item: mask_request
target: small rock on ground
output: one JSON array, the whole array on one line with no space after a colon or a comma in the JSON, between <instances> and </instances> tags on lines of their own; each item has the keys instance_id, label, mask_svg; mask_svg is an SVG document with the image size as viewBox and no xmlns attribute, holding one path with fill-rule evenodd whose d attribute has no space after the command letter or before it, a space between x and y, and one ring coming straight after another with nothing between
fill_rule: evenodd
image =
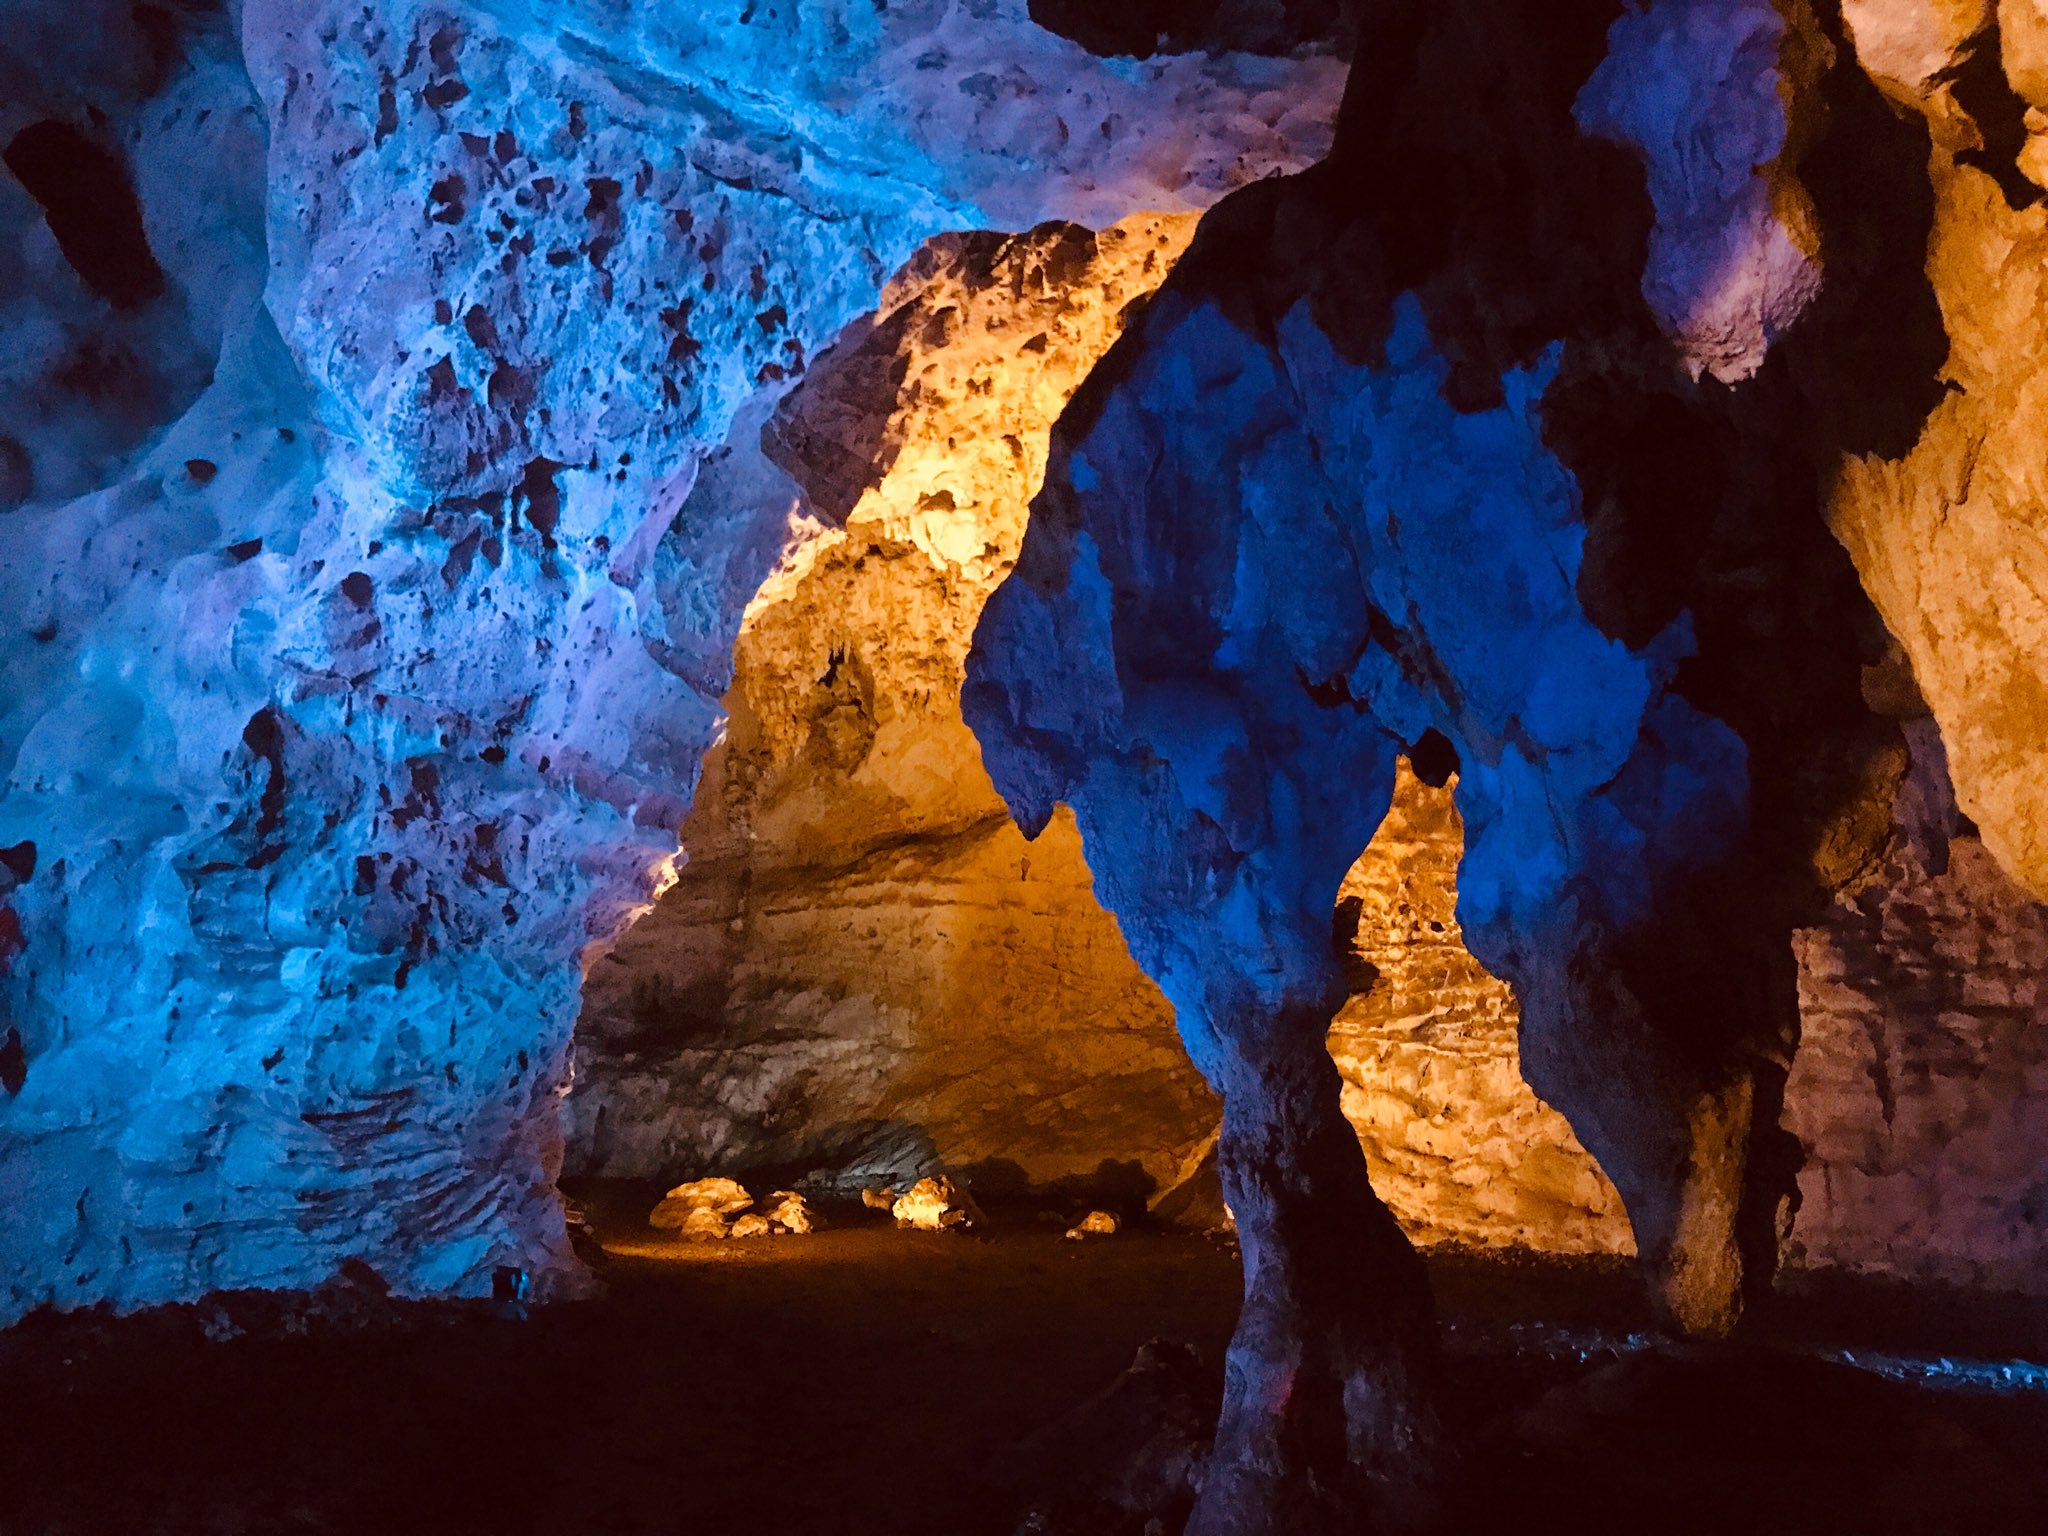
<instances>
[{"instance_id":1,"label":"small rock on ground","mask_svg":"<svg viewBox=\"0 0 2048 1536\"><path fill-rule=\"evenodd\" d=\"M679 1235L687 1241L709 1241L722 1240L733 1235L725 1217L711 1207L699 1207L688 1212L678 1229Z\"/></svg>"},{"instance_id":2,"label":"small rock on ground","mask_svg":"<svg viewBox=\"0 0 2048 1536\"><path fill-rule=\"evenodd\" d=\"M776 1232L794 1235L807 1235L819 1229L824 1224L801 1195L792 1191L777 1191L769 1196L763 1213Z\"/></svg>"},{"instance_id":3,"label":"small rock on ground","mask_svg":"<svg viewBox=\"0 0 2048 1536\"><path fill-rule=\"evenodd\" d=\"M1064 1235L1067 1240L1084 1240L1092 1237L1114 1235L1121 1229L1120 1219L1113 1213L1101 1210L1091 1210L1077 1223L1066 1231Z\"/></svg>"}]
</instances>

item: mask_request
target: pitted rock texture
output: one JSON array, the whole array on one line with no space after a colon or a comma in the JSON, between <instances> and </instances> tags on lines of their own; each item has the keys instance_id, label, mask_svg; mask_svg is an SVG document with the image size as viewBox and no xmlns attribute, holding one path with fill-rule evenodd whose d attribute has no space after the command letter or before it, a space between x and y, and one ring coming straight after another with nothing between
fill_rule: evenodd
<instances>
[{"instance_id":1,"label":"pitted rock texture","mask_svg":"<svg viewBox=\"0 0 2048 1536\"><path fill-rule=\"evenodd\" d=\"M139 10L96 28L50 0L26 0L0 40L0 404L0 498L11 556L0 565L0 847L35 844L34 870L4 895L9 966L0 998L0 1318L41 1302L143 1304L222 1286L310 1285L361 1258L403 1291L484 1293L510 1267L542 1293L577 1280L553 1183L581 959L611 939L666 876L703 755L719 729L734 636L760 580L818 525L717 479L756 462L728 452L923 241L941 230L1199 208L1229 188L1302 163L1325 144L1340 63L1229 56L1105 62L1029 23L1023 2L538 8L506 3L282 4ZM162 289L66 257L78 210L52 191L52 154L98 216L127 231L129 194Z\"/></svg>"},{"instance_id":2,"label":"pitted rock texture","mask_svg":"<svg viewBox=\"0 0 2048 1536\"><path fill-rule=\"evenodd\" d=\"M1014 562L1053 419L1136 304L1165 277L1193 225L1189 218L1146 216L1094 234L1073 225L935 240L891 284L881 313L851 329L765 428L763 448L798 481L809 513L834 522L762 587L737 640L728 732L708 761L676 882L589 975L571 1108L575 1171L648 1177L687 1167L796 1167L852 1185L992 1162L1037 1184L1091 1176L1107 1161L1162 1183L1214 1124L1218 1108L1174 1036L1170 1012L1097 902L1070 818L1027 844L997 798L958 710L964 656L983 601Z\"/></svg>"},{"instance_id":3,"label":"pitted rock texture","mask_svg":"<svg viewBox=\"0 0 2048 1536\"><path fill-rule=\"evenodd\" d=\"M1399 767L1387 816L1339 889L1337 933L1353 963L1366 968L1331 1025L1326 1043L1344 1080L1342 1104L1364 1147L1375 1191L1414 1241L1554 1253L1629 1253L1635 1244L1620 1198L1559 1113L1540 1102L1521 1075L1514 994L1467 951L1457 917L1457 869L1465 845L1453 787L1424 784L1404 758Z\"/></svg>"}]
</instances>

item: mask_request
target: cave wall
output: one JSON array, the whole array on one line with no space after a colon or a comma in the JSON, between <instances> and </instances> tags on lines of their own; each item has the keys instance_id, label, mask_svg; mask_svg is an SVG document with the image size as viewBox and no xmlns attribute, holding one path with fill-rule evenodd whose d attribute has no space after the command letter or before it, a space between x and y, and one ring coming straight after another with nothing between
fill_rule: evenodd
<instances>
[{"instance_id":1,"label":"cave wall","mask_svg":"<svg viewBox=\"0 0 2048 1536\"><path fill-rule=\"evenodd\" d=\"M761 579L814 529L796 506L712 483L752 462L726 452L935 232L1200 209L1228 189L1320 154L1343 66L1332 59L1199 55L1106 62L1030 23L1024 2L636 7L408 1L123 9L81 26L77 7L23 0L0 41L0 307L0 520L0 846L10 850L0 902L0 1319L44 1302L132 1306L231 1285L312 1285L359 1257L406 1291L479 1293L510 1267L543 1292L577 1283L553 1181L583 960L620 930L667 874L703 756L720 728L735 633ZM70 185L126 255L110 269L82 256Z\"/></svg>"},{"instance_id":2,"label":"cave wall","mask_svg":"<svg viewBox=\"0 0 2048 1536\"><path fill-rule=\"evenodd\" d=\"M913 482L927 536L834 547L771 582L742 632L729 738L712 755L678 884L591 977L574 1114L572 1168L642 1176L790 1160L879 1176L908 1162L1015 1156L1048 1173L1099 1154L1171 1166L1212 1110L1158 1050L1163 1006L1098 915L1067 811L1029 846L1002 824L950 710L963 635L1013 555L1020 527L1006 507L992 565L941 585L928 576L972 553L966 505L935 512L930 474ZM1888 815L1893 753L1869 756L1856 803L1817 832L1812 862L1828 884L1872 878L1884 844L1882 887L1918 910L1913 939L1854 936L1861 895L1835 897L1794 939L1801 1046L1785 1091L1784 1122L1806 1149L1785 1255L1794 1265L1867 1267L1904 1277L2027 1287L2020 1223L2033 1198L2024 1020L2032 1003L2029 903L1984 881L1919 875ZM1328 1035L1377 1191L1418 1239L1612 1253L1634 1246L1617 1194L1565 1121L1523 1082L1513 993L1466 949L1454 908L1464 830L1451 792L1420 783L1403 763L1385 821L1338 891L1338 910L1358 976ZM1775 106L1783 75L1813 94L1827 45L1749 6L1688 33L1665 6L1620 25L1573 106L1581 130L1640 146L1653 205L1642 297L1692 376L1733 385L1755 378L1774 339L1817 299L1818 210L1785 159L1796 135ZM794 466L812 505L842 517L888 469L907 429L855 420L904 383L874 360L915 353L920 369L981 367L971 321L906 344L865 340L868 364L821 370L786 410L820 461ZM1924 1123L1982 1128L1966 1164L1906 1171L1932 1141L1891 1130L1887 1108L1896 1082L1940 1084ZM1683 84L1729 148L1719 179L1703 173L1641 108L1649 83ZM1985 956L1984 1012L1937 1047L1921 980L1968 954ZM1017 1068L1063 1057L1074 1076L1025 1074L1007 1111L980 1097L980 1065L935 1091L920 1081L1001 1056ZM1084 1078L1095 1113L1057 1116L1072 1144L1047 1160L1044 1111ZM1019 967L1083 986L1048 1009L1038 989L1003 986ZM1150 1119L1108 1111L1119 1093L1165 1088ZM1013 356L978 381L1000 394L1020 384ZM1030 464L1005 497L1019 503L1042 466L1035 438ZM1900 1039L1873 1058L1872 1032L1895 1013ZM1713 103L1728 92L1767 104L1739 114ZM941 296L883 312L929 319ZM1987 924L1996 937L1973 949L1958 937ZM845 461L817 444L862 445ZM1978 868L1964 837L1957 868ZM855 525L883 516L872 498Z\"/></svg>"},{"instance_id":3,"label":"cave wall","mask_svg":"<svg viewBox=\"0 0 2048 1536\"><path fill-rule=\"evenodd\" d=\"M1800 964L1802 1043L1787 1085L1786 1122L1807 1148L1787 1254L1791 1263L2007 1291L2048 1293L2048 911L2008 874L1956 807L1934 722L1923 717L1911 726L1912 771L1897 793L1896 838L1880 876L1795 936Z\"/></svg>"},{"instance_id":4,"label":"cave wall","mask_svg":"<svg viewBox=\"0 0 2048 1536\"><path fill-rule=\"evenodd\" d=\"M569 1166L574 1172L651 1178L700 1167L812 1166L855 1182L885 1182L908 1169L1006 1158L1042 1181L1092 1171L1099 1158L1138 1162L1160 1182L1214 1125L1215 1103L1192 1082L1164 1008L1096 901L1069 816L1060 814L1036 843L971 823L900 843L887 835L842 863L795 858L819 825L734 867L695 847L681 879L593 973L582 1020ZM2042 1289L2048 913L2005 875L1954 807L1931 722L1920 721L1880 876L1795 936L1802 1020L1783 1116L1805 1150L1784 1259L1793 1271L1844 1269L1904 1280L2029 1293ZM1631 1252L1633 1239L1617 1194L1563 1119L1521 1077L1514 995L1466 950L1456 918L1456 873L1464 842L1451 788L1423 784L1403 762L1386 819L1339 888L1339 928L1347 954L1367 966L1327 1036L1376 1190L1414 1240L1563 1254ZM796 796L839 828L851 791L842 765L814 762ZM744 843L709 790L725 770L716 751L692 823ZM860 1118L880 1102L902 1111L895 1125ZM917 1084L950 1077L954 1102Z\"/></svg>"},{"instance_id":5,"label":"cave wall","mask_svg":"<svg viewBox=\"0 0 2048 1536\"><path fill-rule=\"evenodd\" d=\"M138 1304L227 1284L307 1284L362 1256L410 1291L481 1291L499 1265L574 1284L552 1181L578 1007L591 1017L591 1093L629 1083L608 1154L634 1166L676 1154L674 1099L633 1058L715 1013L757 1053L698 1097L718 1157L820 1090L839 1120L949 1119L968 1146L1058 1171L1135 1136L1163 1168L1208 1103L1165 1038L1163 1006L1090 893L1104 889L1212 1069L1204 969L1266 969L1266 1000L1323 985L1329 906L1358 894L1358 959L1458 1002L1440 1015L1391 982L1339 1015L1339 1058L1390 1200L1440 1172L1458 1198L1424 1220L1490 1239L1554 1222L1600 1247L1605 1196L1553 1122L1502 1078L1508 1013L1435 928L1448 856L1397 902L1365 844L1381 792L1396 797L1386 847L1451 847L1450 811L1394 772L1431 716L1467 750L1456 793L1475 852L1460 932L1502 973L1543 990L1522 944L1569 873L1685 828L1710 845L1752 766L1763 830L1804 860L1801 751L1842 725L1835 698L1872 638L1814 547L1781 558L1820 470L1826 520L1933 710L1965 824L1911 856L1838 838L1829 908L1797 928L1808 1050L1794 1061L1787 1121L1808 1145L1798 1255L1994 1283L2028 1265L2040 895L2039 248L2046 24L2036 0L1849 0L1844 6L1569 6L1533 33L1477 4L1389 8L1364 45L1414 62L1352 94L1353 150L1327 174L1271 185L1327 148L1343 65L1321 54L1096 56L1030 20L1143 54L1144 32L1026 0L533 7L519 0L109 8L20 0L0 54L0 1109L0 1317L41 1302ZM1392 477L1413 510L1253 500L1241 589L1172 537L1118 574L1119 597L1181 581L1231 602L1130 609L1134 698L1185 665L1153 637L1272 631L1273 652L1226 665L1306 696L1252 712L1281 735L1364 703L1391 728L1310 764L1262 809L1244 758L1211 750L1233 703L1180 679L1133 728L1186 770L1197 830L1160 885L1100 867L1124 832L1052 809L1075 761L1038 762L1100 680L1018 661L1007 683L1053 701L996 777L1040 839L1005 827L951 703L965 635L1014 554L1039 424L993 539L910 450L871 485L864 384L783 409L818 355L877 311L960 324L889 280L934 233L1189 215L1236 191L1210 245L1263 253L1159 322L1189 355L1133 393L1114 357L1071 435L1123 390L1112 478L1187 437L1188 507L1241 483L1314 479L1285 436L1305 390L1351 401L1308 423L1337 481ZM1328 518L1438 553L1372 585L1365 658L1313 608L1342 589ZM968 1027L1013 1009L1048 1022L1029 1138L1002 1154L980 1083L1018 1066ZM670 879L707 751L712 798L682 838L702 860L646 927L659 986L580 974ZM1230 41L1283 50L1331 23L1330 5L1211 6ZM1031 423L1047 422L1110 335L1050 327ZM1560 842L1526 816L1554 771L1600 804ZM1472 566L1552 649L1509 646L1474 620ZM1858 435L1828 422L1914 370L1930 388ZM1237 897L1182 932L1145 911L1244 873ZM1530 1157L1449 1110L1450 1087L1528 1129ZM1759 1008L1738 1049L1770 1068L1789 1022ZM1272 836L1300 853L1238 871L1229 839ZM1450 701L1425 662L1513 682ZM1028 658L1056 638L1012 614L990 631ZM1557 1084L1556 1006L1523 1066ZM795 1017L801 1073L756 1076ZM1233 428L1256 406L1258 431L1201 442L1190 401ZM1777 713L1744 712L1744 687L1789 676ZM1101 548L1077 558L1081 614L1104 584ZM1857 748L1868 805L1884 804L1883 751ZM1411 441L1367 470L1362 445L1392 423ZM1635 749L1677 775L1600 778ZM1065 573L1027 555L1017 605ZM936 651L905 643L908 614L945 623ZM1642 892L1594 884L1572 898L1624 907ZM1102 277L1094 326L1136 289ZM1669 449L1649 475L1613 439ZM1772 449L1725 477L1731 443Z\"/></svg>"},{"instance_id":6,"label":"cave wall","mask_svg":"<svg viewBox=\"0 0 2048 1536\"><path fill-rule=\"evenodd\" d=\"M1218 1107L1178 1043L1169 1011L1096 900L1071 816L1027 844L990 784L958 708L964 658L982 603L1014 562L1054 418L1136 304L1167 274L1194 226L1188 216L1136 216L1096 234L1074 225L936 239L892 282L874 323L860 322L814 368L762 434L829 528L761 588L738 635L727 727L682 832L684 862L673 885L589 974L579 1032L570 1172L640 1178L793 1166L858 1186L980 1164L984 1192L1019 1177L1041 1184L1093 1174L1104 1161L1135 1165L1156 1186L1213 1127Z\"/></svg>"},{"instance_id":7,"label":"cave wall","mask_svg":"<svg viewBox=\"0 0 2048 1536\"><path fill-rule=\"evenodd\" d=\"M2005 872L1957 808L1934 721L1919 713L1907 720L1911 769L1897 784L1882 864L1795 934L1801 1037L1786 1084L1783 1122L1802 1145L1797 1202L1785 1230L1783 1259L1791 1271L1847 1270L1897 1280L2039 1295L2048 1290L2042 1214L2048 1191L2048 911ZM1403 768L1386 822L1345 882L1340 930L1378 978L1339 1010L1329 1042L1345 1080L1344 1109L1363 1140L1377 1191L1415 1237L1556 1252L1628 1252L1633 1241L1612 1188L1559 1115L1539 1102L1519 1075L1514 996L1465 950L1455 919L1455 875L1463 844L1454 804Z\"/></svg>"},{"instance_id":8,"label":"cave wall","mask_svg":"<svg viewBox=\"0 0 2048 1536\"><path fill-rule=\"evenodd\" d=\"M1522 1068L1569 1120L1625 1199L1671 1320L1720 1332L1739 1316L1800 1196L1798 1141L1782 1111L1801 1024L1795 940L1883 874L1894 784L1908 756L1861 675L1882 658L1888 625L1918 676L1974 604L1984 628L1927 687L1964 810L2022 880L2028 811L1965 738L1978 726L2003 755L1996 770L2032 792L2043 711L2030 693L2030 497L2015 492L1923 611L1924 526L1949 507L1914 490L1945 416L1966 408L2022 416L2034 330L1987 274L2009 257L2025 265L2033 120L2002 69L1990 7L1916 78L1878 56L1881 33L1928 6L1588 5L1556 8L1541 27L1499 4L1390 4L1365 14L1361 54L1412 60L1406 73L1355 74L1329 160L1278 185L1248 189L1206 219L1189 256L1063 419L1017 571L988 604L969 663L968 718L1020 820L1071 804L1088 858L1139 959L1172 999L1192 1054L1247 1112L1236 1160L1270 1244L1272 1300L1311 1262L1293 1210L1327 1117L1299 1020L1327 1005L1330 847L1391 790L1391 759L1433 734L1449 743L1468 843L1458 885L1465 941L1520 998ZM1245 1383L1284 1369L1294 1351L1348 1373L1287 1303L1241 1337ZM1956 227L1957 195L2019 216Z\"/></svg>"},{"instance_id":9,"label":"cave wall","mask_svg":"<svg viewBox=\"0 0 2048 1536\"><path fill-rule=\"evenodd\" d=\"M1345 953L1370 971L1353 974L1354 991L1334 1017L1326 1041L1343 1080L1342 1109L1364 1146L1374 1189L1414 1240L1551 1253L1626 1253L1634 1239L1618 1194L1563 1118L1531 1091L1520 1070L1517 1009L1511 988L1484 968L1465 946L1457 915L1457 872L1465 841L1451 783L1425 784L1405 759L1400 763L1387 816L1339 888L1337 932Z\"/></svg>"},{"instance_id":10,"label":"cave wall","mask_svg":"<svg viewBox=\"0 0 2048 1536\"><path fill-rule=\"evenodd\" d=\"M1902 454L1854 456L1839 466L1830 500L1830 523L1852 556L1872 599L1904 647L1945 742L1958 801L2003 869L2037 899L2048 899L2048 780L2039 767L2048 720L2048 551L2040 445L2048 426L2048 345L2040 321L2048 295L2048 13L2037 0L1961 0L1945 6L1898 0L1846 0L1843 17L1863 67L1902 109L1927 124L1932 215L1924 266L1948 341L1940 400Z\"/></svg>"},{"instance_id":11,"label":"cave wall","mask_svg":"<svg viewBox=\"0 0 2048 1536\"><path fill-rule=\"evenodd\" d=\"M726 736L709 756L675 882L589 973L579 1028L568 1172L671 1180L700 1172L799 1168L852 1185L996 1159L1043 1183L1129 1162L1163 1185L1213 1131L1219 1108L1173 1036L1171 1014L1099 904L1068 812L1027 844L998 799L957 709L965 654L983 603L1015 560L1053 419L1136 303L1168 273L1193 225L1179 218L1128 220L1096 237L1074 228L936 240L892 282L874 323L858 322L788 398L763 433L817 515L843 522L765 583L740 630ZM1512 993L1464 950L1454 914L1462 831L1451 796L1402 768L1388 815L1342 886L1338 905L1355 904L1353 955L1378 973L1337 1015L1329 1039L1379 1192L1417 1239L1559 1251L1623 1251L1632 1243L1616 1195L1560 1116L1542 1105L1519 1075Z\"/></svg>"}]
</instances>

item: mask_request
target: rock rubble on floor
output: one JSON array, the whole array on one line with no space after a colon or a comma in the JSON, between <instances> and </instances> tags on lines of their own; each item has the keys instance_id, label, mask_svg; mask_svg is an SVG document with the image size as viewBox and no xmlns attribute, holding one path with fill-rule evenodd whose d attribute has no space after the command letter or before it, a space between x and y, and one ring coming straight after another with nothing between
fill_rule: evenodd
<instances>
[{"instance_id":1,"label":"rock rubble on floor","mask_svg":"<svg viewBox=\"0 0 2048 1536\"><path fill-rule=\"evenodd\" d=\"M771 1193L763 1210L753 1210L754 1200L742 1184L729 1178L715 1177L686 1182L672 1189L648 1216L649 1225L659 1229L673 1229L687 1241L709 1241L777 1235L810 1235L824 1224L801 1194L785 1190Z\"/></svg>"}]
</instances>

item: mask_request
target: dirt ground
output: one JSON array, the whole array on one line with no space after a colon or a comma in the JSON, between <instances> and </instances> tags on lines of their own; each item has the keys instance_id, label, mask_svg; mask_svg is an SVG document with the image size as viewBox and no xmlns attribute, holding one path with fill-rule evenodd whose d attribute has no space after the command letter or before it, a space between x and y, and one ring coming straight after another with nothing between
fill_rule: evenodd
<instances>
[{"instance_id":1,"label":"dirt ground","mask_svg":"<svg viewBox=\"0 0 2048 1536\"><path fill-rule=\"evenodd\" d=\"M994 1487L1086 1481L1088 1466L1019 1463L1012 1448L1114 1381L1148 1338L1185 1340L1201 1353L1214 1392L1236 1302L1236 1257L1207 1240L1160 1232L1065 1244L1055 1228L1009 1222L987 1239L909 1232L852 1214L817 1236L691 1246L660 1238L600 1196L596 1210L611 1250L606 1299L501 1317L489 1307L380 1303L367 1288L344 1288L315 1307L248 1297L124 1319L39 1316L0 1336L0 1536L156 1533L843 1533L847 1536L964 1536L1013 1529L1018 1506ZM1760 1344L1717 1350L1616 1349L1609 1341L1640 1325L1626 1276L1607 1268L1503 1267L1451 1259L1434 1266L1450 1344L1449 1414L1466 1457L1449 1482L1444 1527L1462 1532L1764 1533L2048 1531L2048 1392L1974 1393L1898 1384L1786 1349L1831 1327L1883 1344L1949 1321L1881 1298L1863 1321L1835 1298L1789 1307ZM2039 1318L2001 1319L2005 1339Z\"/></svg>"}]
</instances>

